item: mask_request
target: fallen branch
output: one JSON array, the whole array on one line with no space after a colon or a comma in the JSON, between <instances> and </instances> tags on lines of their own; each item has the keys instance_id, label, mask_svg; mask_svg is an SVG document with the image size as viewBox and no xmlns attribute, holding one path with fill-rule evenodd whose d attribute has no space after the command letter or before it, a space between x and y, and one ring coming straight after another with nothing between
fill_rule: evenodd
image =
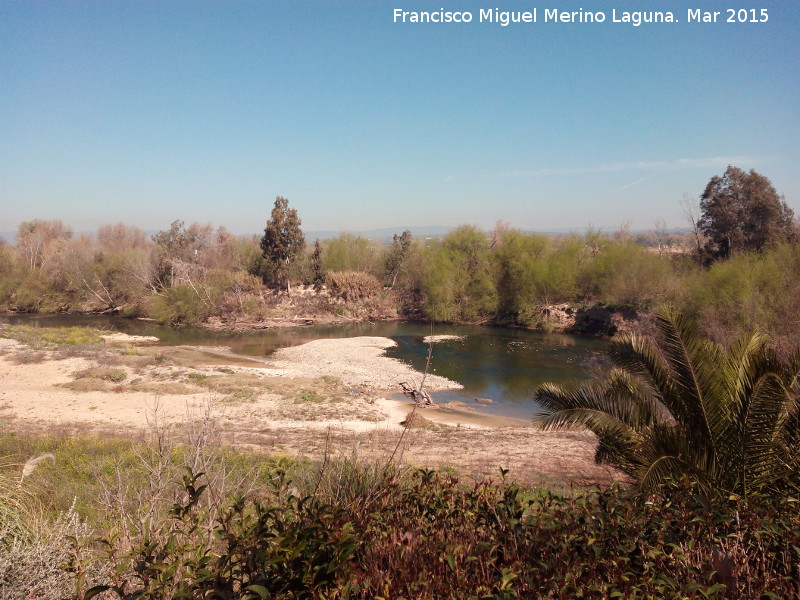
<instances>
[{"instance_id":1,"label":"fallen branch","mask_svg":"<svg viewBox=\"0 0 800 600\"><path fill-rule=\"evenodd\" d=\"M413 400L418 407L422 408L426 408L434 406L434 404L428 392L422 389L416 389L406 382L400 382L404 395Z\"/></svg>"}]
</instances>

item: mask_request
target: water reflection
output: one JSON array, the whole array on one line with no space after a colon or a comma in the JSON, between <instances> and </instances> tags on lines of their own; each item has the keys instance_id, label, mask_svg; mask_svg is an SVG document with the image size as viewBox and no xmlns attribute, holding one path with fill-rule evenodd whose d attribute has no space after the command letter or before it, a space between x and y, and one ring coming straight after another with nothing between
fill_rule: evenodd
<instances>
[{"instance_id":1,"label":"water reflection","mask_svg":"<svg viewBox=\"0 0 800 600\"><path fill-rule=\"evenodd\" d=\"M435 373L459 381L465 388L462 393L444 392L434 394L435 400L458 400L476 406L483 412L530 418L536 407L531 399L534 388L544 382L569 383L588 377L587 362L597 355L605 355L608 343L598 340L565 335L486 327L452 327L438 326L436 333L462 335L461 339L436 342L431 366ZM418 369L424 368L428 348L420 336L412 334L396 336L398 347L387 352L391 356L408 360ZM488 398L495 402L485 405L474 402L476 398Z\"/></svg>"}]
</instances>

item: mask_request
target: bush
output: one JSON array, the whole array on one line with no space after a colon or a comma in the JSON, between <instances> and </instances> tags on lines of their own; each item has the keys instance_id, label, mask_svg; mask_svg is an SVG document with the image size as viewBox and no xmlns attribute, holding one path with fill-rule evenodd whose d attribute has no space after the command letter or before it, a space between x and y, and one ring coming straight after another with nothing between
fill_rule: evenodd
<instances>
[{"instance_id":1,"label":"bush","mask_svg":"<svg viewBox=\"0 0 800 600\"><path fill-rule=\"evenodd\" d=\"M426 310L431 317L438 321L479 322L488 320L496 314L498 298L489 251L489 243L486 235L475 227L464 226L456 229L426 249L425 256L425 274Z\"/></svg>"},{"instance_id":2,"label":"bush","mask_svg":"<svg viewBox=\"0 0 800 600\"><path fill-rule=\"evenodd\" d=\"M669 482L643 503L618 487L585 490L567 498L544 491L531 492L504 482L461 486L453 476L420 469L407 478L367 469L361 478L357 462L339 471L349 484L334 505L323 493L300 497L292 493L284 471L276 471L273 500L235 499L222 508L213 526L216 543L210 543L203 533L209 515L201 508L202 476L186 476L184 500L174 506L171 517L161 523L160 533L136 544L126 560L110 549L111 558L118 561L118 595L139 594L144 597L313 598L496 598L724 598L797 597L800 562L800 512L797 501L786 497L759 497L747 502L729 494L706 493L688 482Z\"/></svg>"},{"instance_id":3,"label":"bush","mask_svg":"<svg viewBox=\"0 0 800 600\"><path fill-rule=\"evenodd\" d=\"M579 276L579 285L587 296L607 304L645 307L662 298L670 280L671 266L667 260L631 242L608 242L602 246L597 255L582 266Z\"/></svg>"},{"instance_id":4,"label":"bush","mask_svg":"<svg viewBox=\"0 0 800 600\"><path fill-rule=\"evenodd\" d=\"M202 297L197 289L189 285L180 285L163 289L160 294L153 296L150 300L148 315L161 323L169 325L190 325L204 321L211 313L211 307L208 301Z\"/></svg>"},{"instance_id":5,"label":"bush","mask_svg":"<svg viewBox=\"0 0 800 600\"><path fill-rule=\"evenodd\" d=\"M326 280L328 288L332 294L341 298L346 301L356 301L370 298L377 294L381 289L381 285L375 277L367 273L356 271L332 271L327 274Z\"/></svg>"},{"instance_id":6,"label":"bush","mask_svg":"<svg viewBox=\"0 0 800 600\"><path fill-rule=\"evenodd\" d=\"M377 276L383 271L379 245L359 235L354 235L350 233L342 233L337 237L323 242L323 251L322 255L324 270L329 271L357 271L371 274Z\"/></svg>"}]
</instances>

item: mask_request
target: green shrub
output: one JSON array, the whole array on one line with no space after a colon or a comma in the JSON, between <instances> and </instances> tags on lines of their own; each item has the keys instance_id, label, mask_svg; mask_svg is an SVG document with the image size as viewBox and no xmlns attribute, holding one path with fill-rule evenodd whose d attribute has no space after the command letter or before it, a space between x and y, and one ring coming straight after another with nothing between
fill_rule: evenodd
<instances>
[{"instance_id":1,"label":"green shrub","mask_svg":"<svg viewBox=\"0 0 800 600\"><path fill-rule=\"evenodd\" d=\"M425 275L426 309L428 314L437 321L481 322L490 319L496 313L498 297L489 252L489 243L485 233L472 226L463 226L458 228L427 248L425 252Z\"/></svg>"},{"instance_id":2,"label":"green shrub","mask_svg":"<svg viewBox=\"0 0 800 600\"><path fill-rule=\"evenodd\" d=\"M164 288L158 295L154 295L150 300L148 312L149 316L163 324L172 325L190 325L204 321L212 312L209 302L196 288L189 285L179 285L174 287Z\"/></svg>"},{"instance_id":3,"label":"green shrub","mask_svg":"<svg viewBox=\"0 0 800 600\"><path fill-rule=\"evenodd\" d=\"M180 597L290 598L415 598L426 600L441 598L724 598L797 597L798 587L800 513L797 500L781 496L751 498L750 503L724 493L706 493L688 482L671 482L659 488L646 502L637 501L620 487L584 490L566 498L546 491L531 492L505 482L462 486L450 475L420 469L407 477L360 467L359 463L347 461L334 471L344 486L315 484L313 494L301 497L287 492L290 484L283 470L276 470L274 499L237 498L225 505L216 518L205 511L201 501L205 489L202 476L186 476L184 500L176 504L158 534L136 543L126 558L117 553L111 540L108 553L117 562L118 596L162 597L169 591ZM211 517L216 544L200 534ZM110 588L101 585L89 593Z\"/></svg>"},{"instance_id":4,"label":"green shrub","mask_svg":"<svg viewBox=\"0 0 800 600\"><path fill-rule=\"evenodd\" d=\"M380 247L373 242L361 236L348 233L342 233L337 237L323 242L323 249L322 258L325 271L357 271L371 274L375 276L381 274L382 266Z\"/></svg>"}]
</instances>

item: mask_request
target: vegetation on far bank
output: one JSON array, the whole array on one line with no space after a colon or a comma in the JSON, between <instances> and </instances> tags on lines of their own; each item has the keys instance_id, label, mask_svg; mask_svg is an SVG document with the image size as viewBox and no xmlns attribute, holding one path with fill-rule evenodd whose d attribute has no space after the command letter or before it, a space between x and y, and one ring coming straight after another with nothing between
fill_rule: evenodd
<instances>
[{"instance_id":1,"label":"vegetation on far bank","mask_svg":"<svg viewBox=\"0 0 800 600\"><path fill-rule=\"evenodd\" d=\"M209 225L174 223L171 228L148 239L138 228L121 224L101 227L94 237L76 237L59 222L34 221L21 224L16 245L0 245L0 307L18 312L108 312L132 316L146 316L168 324L196 324L213 317L224 324L251 323L274 320L376 320L396 318L419 318L462 323L492 323L554 330L565 328L558 314L568 314L567 325L577 332L612 334L617 325L593 306L646 312L653 306L667 301L701 322L704 332L724 344L754 326L770 334L775 344L788 348L797 347L800 328L800 248L792 238L777 238L757 249L732 250L729 257L711 260L712 254L698 251L693 234L680 239L662 232L634 236L621 229L610 236L590 229L585 234L554 237L525 233L501 225L489 233L470 226L461 226L440 239L423 240L403 231L389 244L346 233L311 245L273 272L258 237L238 238ZM280 291L289 282L306 285L289 296Z\"/></svg>"}]
</instances>

